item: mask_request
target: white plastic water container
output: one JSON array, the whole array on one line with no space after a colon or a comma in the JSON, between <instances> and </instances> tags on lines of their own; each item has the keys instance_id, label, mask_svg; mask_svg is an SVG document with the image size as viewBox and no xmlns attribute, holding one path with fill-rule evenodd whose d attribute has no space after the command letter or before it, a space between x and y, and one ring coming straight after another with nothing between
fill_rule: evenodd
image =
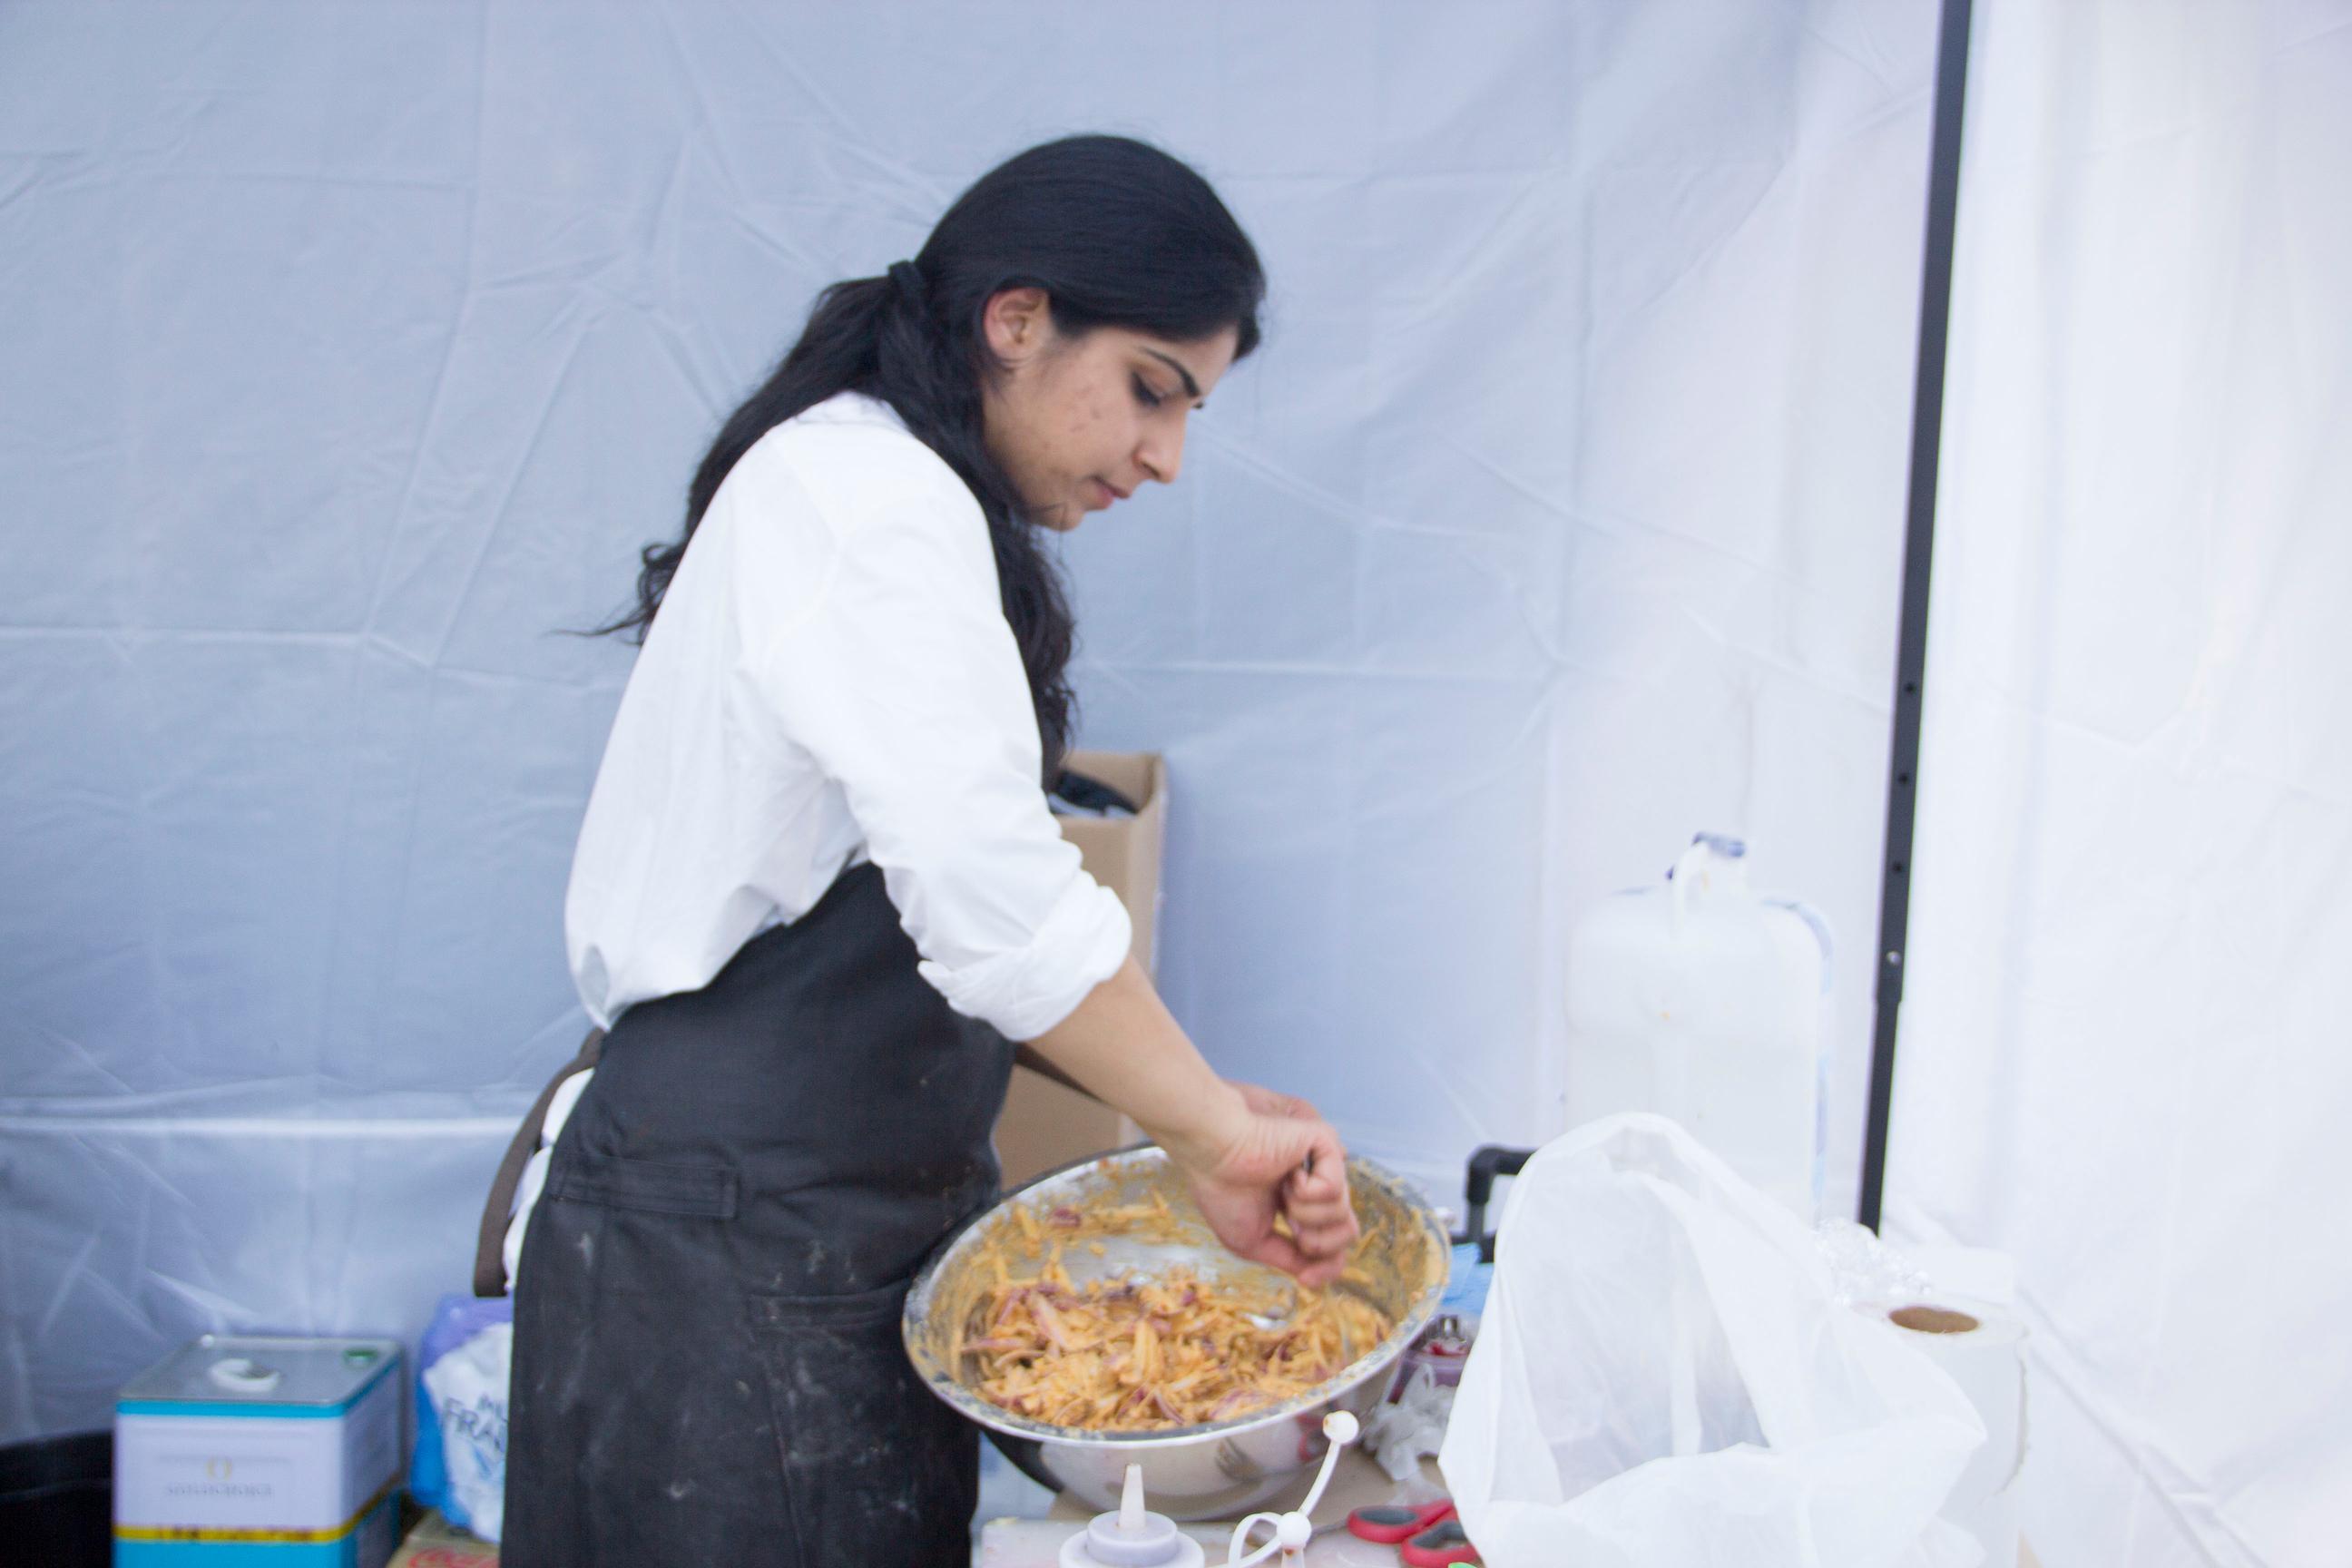
<instances>
[{"instance_id":1,"label":"white plastic water container","mask_svg":"<svg viewBox=\"0 0 2352 1568\"><path fill-rule=\"evenodd\" d=\"M1823 1117L1828 1069L1825 1022L1832 938L1822 917L1795 900L1759 896L1747 886L1744 843L1724 836L1701 833L1660 884L1603 899L1571 931L1568 964L1567 1128L1628 1110L1658 1112L1680 1123L1753 1184L1781 1201L1810 1223L1818 1216L1822 1188Z\"/></svg>"},{"instance_id":2,"label":"white plastic water container","mask_svg":"<svg viewBox=\"0 0 2352 1568\"><path fill-rule=\"evenodd\" d=\"M393 1341L204 1336L123 1389L115 1413L115 1568L381 1568L395 1544L402 1458L402 1348Z\"/></svg>"}]
</instances>

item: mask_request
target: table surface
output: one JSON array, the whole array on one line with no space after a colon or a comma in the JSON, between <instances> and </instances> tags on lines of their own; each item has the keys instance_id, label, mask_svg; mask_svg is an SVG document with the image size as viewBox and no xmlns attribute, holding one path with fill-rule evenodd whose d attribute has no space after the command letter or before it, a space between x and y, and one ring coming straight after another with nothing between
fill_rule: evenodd
<instances>
[{"instance_id":1,"label":"table surface","mask_svg":"<svg viewBox=\"0 0 2352 1568\"><path fill-rule=\"evenodd\" d=\"M1394 1568L1399 1560L1395 1548L1364 1542L1345 1531L1346 1516L1354 1508L1380 1502L1419 1500L1444 1495L1444 1488L1433 1461L1425 1461L1417 1476L1397 1483L1359 1449L1349 1448L1335 1467L1332 1483L1310 1517L1318 1529L1305 1557L1309 1568ZM1096 1512L1064 1494L1045 1520L998 1520L984 1526L975 1563L981 1568L1055 1568L1062 1543ZM1236 1520L1181 1525L1183 1532L1202 1543L1209 1563L1223 1564ZM1314 1481L1312 1468L1258 1508L1273 1513L1295 1507Z\"/></svg>"},{"instance_id":2,"label":"table surface","mask_svg":"<svg viewBox=\"0 0 2352 1568\"><path fill-rule=\"evenodd\" d=\"M1331 1484L1309 1518L1318 1528L1344 1524L1349 1511L1358 1507L1380 1503L1416 1501L1445 1496L1446 1489L1434 1460L1423 1460L1418 1475L1402 1482L1395 1481L1359 1447L1349 1447L1335 1467ZM1314 1483L1316 1467L1302 1470L1293 1483L1250 1511L1281 1512L1296 1507ZM1066 1494L1057 1497L1047 1521L1064 1531L1092 1519L1097 1511ZM1236 1520L1227 1519L1222 1527L1227 1539ZM1215 1526L1204 1523L1197 1528L1210 1531Z\"/></svg>"},{"instance_id":3,"label":"table surface","mask_svg":"<svg viewBox=\"0 0 2352 1568\"><path fill-rule=\"evenodd\" d=\"M975 1560L976 1568L1057 1568L1060 1547L1077 1526L1066 1521L1002 1520L986 1525ZM1368 1542L1348 1533L1344 1527L1321 1531L1310 1542L1304 1560L1308 1568L1394 1568L1401 1562L1396 1547ZM1180 1528L1202 1543L1209 1564L1224 1564L1233 1526L1186 1525ZM1253 1544L1262 1544L1265 1538L1261 1531Z\"/></svg>"},{"instance_id":4,"label":"table surface","mask_svg":"<svg viewBox=\"0 0 2352 1568\"><path fill-rule=\"evenodd\" d=\"M975 1563L979 1568L1056 1568L1060 1546L1075 1527L1066 1521L1003 1520L987 1525ZM1394 1547L1366 1542L1340 1530L1320 1531L1310 1542L1305 1558L1308 1568L1393 1568L1401 1561ZM1184 1526L1184 1531L1202 1542L1209 1563L1222 1564L1231 1526L1213 1531L1203 1526ZM2019 1568L2040 1568L2029 1547L2020 1543Z\"/></svg>"},{"instance_id":5,"label":"table surface","mask_svg":"<svg viewBox=\"0 0 2352 1568\"><path fill-rule=\"evenodd\" d=\"M1306 1554L1307 1568L1394 1568L1400 1560L1395 1548L1365 1542L1348 1533L1343 1523L1351 1509L1376 1503L1416 1501L1444 1495L1445 1488L1433 1460L1423 1462L1419 1474L1399 1483L1359 1450L1349 1449L1335 1468L1332 1484L1310 1517L1318 1528ZM1052 1513L1045 1520L997 1520L984 1526L975 1563L978 1568L1055 1568L1061 1544L1094 1513L1066 1495L1055 1500ZM1179 1528L1203 1544L1210 1564L1223 1563L1234 1521L1186 1525ZM1260 1506L1266 1511L1279 1511L1302 1499L1313 1478L1311 1469L1288 1489ZM2018 1568L2040 1568L2030 1546L2021 1543Z\"/></svg>"}]
</instances>

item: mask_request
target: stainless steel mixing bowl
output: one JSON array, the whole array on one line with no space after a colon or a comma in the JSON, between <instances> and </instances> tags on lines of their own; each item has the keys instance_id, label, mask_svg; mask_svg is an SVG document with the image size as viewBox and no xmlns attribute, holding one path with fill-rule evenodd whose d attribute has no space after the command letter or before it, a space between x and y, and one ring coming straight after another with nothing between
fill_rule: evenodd
<instances>
[{"instance_id":1,"label":"stainless steel mixing bowl","mask_svg":"<svg viewBox=\"0 0 2352 1568\"><path fill-rule=\"evenodd\" d=\"M1425 1203L1405 1182L1360 1157L1349 1159L1350 1194L1365 1234L1353 1259L1369 1282L1344 1285L1381 1309L1394 1324L1389 1335L1308 1394L1229 1420L1156 1432L1110 1433L1053 1426L1016 1415L982 1397L949 1363L958 1329L996 1281L982 1259L1005 1238L1015 1202L1045 1209L1068 1205L1083 1211L1164 1198L1180 1223L1173 1237L1102 1237L1102 1258L1081 1247L1064 1255L1064 1265L1076 1283L1132 1271L1142 1276L1185 1265L1202 1276L1260 1283L1283 1277L1229 1254L1209 1235L1179 1171L1158 1148L1147 1147L1091 1159L1037 1178L965 1226L918 1276L908 1299L902 1329L908 1355L933 1391L971 1419L1003 1435L1009 1453L1036 1445L1024 1465L1095 1508L1116 1508L1126 1466L1140 1463L1151 1508L1181 1521L1224 1516L1252 1509L1320 1458L1327 1445L1319 1428L1323 1415L1338 1408L1364 1417L1386 1390L1386 1373L1433 1315L1447 1279L1448 1238Z\"/></svg>"}]
</instances>

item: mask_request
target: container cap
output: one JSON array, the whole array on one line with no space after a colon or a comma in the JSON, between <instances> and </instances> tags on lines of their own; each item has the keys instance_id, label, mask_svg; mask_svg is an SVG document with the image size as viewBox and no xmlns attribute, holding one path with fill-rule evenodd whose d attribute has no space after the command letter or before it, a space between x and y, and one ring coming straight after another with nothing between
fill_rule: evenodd
<instances>
[{"instance_id":1,"label":"container cap","mask_svg":"<svg viewBox=\"0 0 2352 1568\"><path fill-rule=\"evenodd\" d=\"M1093 1563L1110 1568L1150 1568L1175 1561L1185 1544L1171 1518L1147 1510L1144 1505L1140 1466L1130 1464L1126 1468L1120 1510L1097 1515L1090 1523L1086 1533L1087 1552Z\"/></svg>"},{"instance_id":2,"label":"container cap","mask_svg":"<svg viewBox=\"0 0 2352 1568\"><path fill-rule=\"evenodd\" d=\"M1132 1528L1123 1527L1118 1513L1099 1514L1090 1522L1087 1534L1088 1550L1094 1561L1109 1568L1147 1568L1172 1562L1181 1551L1181 1539L1173 1521L1156 1513L1146 1513L1141 1522Z\"/></svg>"},{"instance_id":3,"label":"container cap","mask_svg":"<svg viewBox=\"0 0 2352 1568\"><path fill-rule=\"evenodd\" d=\"M386 1370L398 1364L402 1348L394 1341L205 1335L131 1382L121 1393L122 1402L205 1403L231 1406L291 1406L334 1407L348 1404Z\"/></svg>"}]
</instances>

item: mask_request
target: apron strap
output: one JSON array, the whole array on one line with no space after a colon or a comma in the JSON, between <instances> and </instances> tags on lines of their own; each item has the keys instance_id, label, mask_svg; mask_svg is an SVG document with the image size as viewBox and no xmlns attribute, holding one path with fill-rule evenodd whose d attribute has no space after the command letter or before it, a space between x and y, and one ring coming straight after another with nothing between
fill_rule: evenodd
<instances>
[{"instance_id":1,"label":"apron strap","mask_svg":"<svg viewBox=\"0 0 2352 1568\"><path fill-rule=\"evenodd\" d=\"M576 1056L548 1082L524 1118L499 1164L486 1200L478 1231L473 1274L474 1294L480 1298L505 1297L509 1287L503 1256L506 1234L511 1221L514 1199L524 1168L537 1149L552 1099L564 1080L597 1066L605 1035L602 1029L591 1029Z\"/></svg>"}]
</instances>

